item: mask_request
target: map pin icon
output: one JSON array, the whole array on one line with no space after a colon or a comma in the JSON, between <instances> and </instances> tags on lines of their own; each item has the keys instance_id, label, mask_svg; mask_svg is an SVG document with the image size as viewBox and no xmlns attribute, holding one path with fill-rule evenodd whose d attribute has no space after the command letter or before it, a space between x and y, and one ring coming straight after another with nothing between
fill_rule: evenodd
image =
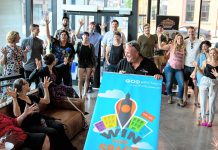
<instances>
[{"instance_id":1,"label":"map pin icon","mask_svg":"<svg viewBox=\"0 0 218 150\"><path fill-rule=\"evenodd\" d=\"M136 102L131 99L130 100L130 95L131 94L127 93L125 99L121 99L117 102L115 107L117 115L118 122L121 128L124 129L128 125L131 120L131 119L134 115L136 111L137 106Z\"/></svg>"}]
</instances>

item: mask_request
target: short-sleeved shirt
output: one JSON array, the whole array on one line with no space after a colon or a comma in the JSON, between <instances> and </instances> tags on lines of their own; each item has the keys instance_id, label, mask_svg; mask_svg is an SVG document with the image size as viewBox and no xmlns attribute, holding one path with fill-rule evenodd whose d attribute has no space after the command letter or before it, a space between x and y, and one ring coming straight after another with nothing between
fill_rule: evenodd
<instances>
[{"instance_id":1,"label":"short-sleeved shirt","mask_svg":"<svg viewBox=\"0 0 218 150\"><path fill-rule=\"evenodd\" d=\"M57 60L55 61L57 61L57 65L63 63L64 61L64 57L68 57L68 60L74 59L73 58L75 54L75 51L73 45L70 43L66 43L66 45L65 46L61 46L60 41L55 38L51 37L51 41L50 45L51 49L51 54L52 52L55 56Z\"/></svg>"},{"instance_id":2,"label":"short-sleeved shirt","mask_svg":"<svg viewBox=\"0 0 218 150\"><path fill-rule=\"evenodd\" d=\"M152 61L149 59L144 57L139 66L135 69L130 62L128 62L126 58L123 59L118 63L117 68L117 72L122 71L123 71L127 74L135 74L144 75L148 75L152 76L156 74L160 74L160 72L157 68L153 61Z\"/></svg>"},{"instance_id":3,"label":"short-sleeved shirt","mask_svg":"<svg viewBox=\"0 0 218 150\"><path fill-rule=\"evenodd\" d=\"M174 47L173 45L169 45L170 54L170 58L169 58L168 62L173 69L177 69L180 70L184 68L184 60L185 56L184 52L176 51L174 54Z\"/></svg>"},{"instance_id":4,"label":"short-sleeved shirt","mask_svg":"<svg viewBox=\"0 0 218 150\"><path fill-rule=\"evenodd\" d=\"M103 44L107 46L112 46L114 39L114 32L112 31L108 31L107 34L106 32L102 41L102 45ZM126 42L126 38L123 32L119 32L121 33L121 43L125 44Z\"/></svg>"},{"instance_id":5,"label":"short-sleeved shirt","mask_svg":"<svg viewBox=\"0 0 218 150\"><path fill-rule=\"evenodd\" d=\"M138 41L139 44L141 48L140 50L141 54L145 57L152 58L154 54L154 49L157 43L157 40L154 35L150 35L150 37L148 37L143 34L144 35L139 36Z\"/></svg>"},{"instance_id":6,"label":"short-sleeved shirt","mask_svg":"<svg viewBox=\"0 0 218 150\"><path fill-rule=\"evenodd\" d=\"M192 41L189 39L187 39L185 40L186 48L185 64L185 66L192 67L194 67L192 63L195 59L196 61L197 56L200 52L200 46L201 42L200 40L196 38L194 41Z\"/></svg>"},{"instance_id":7,"label":"short-sleeved shirt","mask_svg":"<svg viewBox=\"0 0 218 150\"><path fill-rule=\"evenodd\" d=\"M23 66L23 62L22 62L24 58L23 57L23 51L20 46L16 46L16 48L11 47L7 45L6 47L5 45L5 47L8 52L7 54L5 63L3 67L3 75L8 75L19 74L20 68L24 67ZM0 55L2 58L3 56L3 54Z\"/></svg>"},{"instance_id":8,"label":"short-sleeved shirt","mask_svg":"<svg viewBox=\"0 0 218 150\"><path fill-rule=\"evenodd\" d=\"M22 49L26 49L27 46L29 46L32 48L28 51L27 56L27 60L24 64L24 69L28 71L32 71L36 68L35 59L41 60L41 56L43 53L43 41L40 39L36 37L28 36L30 37L28 37L23 40L21 45Z\"/></svg>"}]
</instances>

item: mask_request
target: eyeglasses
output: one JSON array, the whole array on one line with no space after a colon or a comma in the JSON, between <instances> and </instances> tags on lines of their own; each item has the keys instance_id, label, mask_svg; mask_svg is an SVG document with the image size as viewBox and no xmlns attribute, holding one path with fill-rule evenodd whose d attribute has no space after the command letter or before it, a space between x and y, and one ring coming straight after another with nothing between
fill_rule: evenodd
<instances>
[{"instance_id":1,"label":"eyeglasses","mask_svg":"<svg viewBox=\"0 0 218 150\"><path fill-rule=\"evenodd\" d=\"M191 43L191 49L195 48L194 47L194 43Z\"/></svg>"}]
</instances>

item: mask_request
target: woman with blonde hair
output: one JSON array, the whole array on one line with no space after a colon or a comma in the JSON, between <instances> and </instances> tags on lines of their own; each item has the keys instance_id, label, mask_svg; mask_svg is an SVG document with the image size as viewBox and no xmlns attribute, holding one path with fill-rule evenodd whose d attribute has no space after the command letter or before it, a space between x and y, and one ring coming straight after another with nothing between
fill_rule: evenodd
<instances>
[{"instance_id":1,"label":"woman with blonde hair","mask_svg":"<svg viewBox=\"0 0 218 150\"><path fill-rule=\"evenodd\" d=\"M24 76L23 62L26 62L27 55L28 49L24 50L21 49L21 47L16 45L16 43L18 43L20 39L19 33L16 31L11 31L7 33L6 37L7 45L2 48L0 52L0 64L3 68L2 75L5 76L16 75L21 74L23 78ZM3 99L6 99L6 95L5 90L3 90L2 95ZM13 82L15 80L9 80L7 81L3 81L8 84L9 84Z\"/></svg>"},{"instance_id":2,"label":"woman with blonde hair","mask_svg":"<svg viewBox=\"0 0 218 150\"><path fill-rule=\"evenodd\" d=\"M214 119L215 111L215 101L217 97L218 85L218 50L217 48L213 48L209 50L209 57L203 63L202 67L200 68L196 62L193 62L193 63L200 73L204 75L203 76L201 79L199 89L200 98L201 112L201 117L202 121L201 125L203 126L212 127L212 123ZM207 97L209 100L209 115L208 119L207 121L205 113L206 107L206 103Z\"/></svg>"},{"instance_id":3,"label":"woman with blonde hair","mask_svg":"<svg viewBox=\"0 0 218 150\"><path fill-rule=\"evenodd\" d=\"M3 75L10 75L19 74L23 75L24 72L23 67L23 62L26 62L26 55L28 51L28 49L22 50L20 46L16 45L16 43L18 43L20 39L19 33L16 31L11 31L7 33L6 38L8 44L4 47L1 49L0 58L0 65L3 65Z\"/></svg>"},{"instance_id":4,"label":"woman with blonde hair","mask_svg":"<svg viewBox=\"0 0 218 150\"><path fill-rule=\"evenodd\" d=\"M170 54L169 59L164 69L164 71L166 79L166 89L168 97L169 97L168 101L169 105L173 103L172 98L172 88L173 80L175 77L179 87L179 89L177 99L178 99L178 103L177 101L178 106L184 107L183 99L184 85L184 77L183 73L184 63L184 57L186 52L184 42L183 36L181 34L177 34L175 37L173 44L169 44L164 46L161 46L160 39L158 43L159 47L160 48L164 50L168 50Z\"/></svg>"}]
</instances>

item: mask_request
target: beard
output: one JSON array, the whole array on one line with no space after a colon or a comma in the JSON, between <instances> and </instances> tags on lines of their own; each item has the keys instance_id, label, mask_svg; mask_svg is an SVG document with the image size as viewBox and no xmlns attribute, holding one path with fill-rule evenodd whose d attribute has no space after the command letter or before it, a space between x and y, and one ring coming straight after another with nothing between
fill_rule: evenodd
<instances>
[{"instance_id":1,"label":"beard","mask_svg":"<svg viewBox=\"0 0 218 150\"><path fill-rule=\"evenodd\" d=\"M63 28L64 26L65 28L69 25L67 24L63 24Z\"/></svg>"}]
</instances>

